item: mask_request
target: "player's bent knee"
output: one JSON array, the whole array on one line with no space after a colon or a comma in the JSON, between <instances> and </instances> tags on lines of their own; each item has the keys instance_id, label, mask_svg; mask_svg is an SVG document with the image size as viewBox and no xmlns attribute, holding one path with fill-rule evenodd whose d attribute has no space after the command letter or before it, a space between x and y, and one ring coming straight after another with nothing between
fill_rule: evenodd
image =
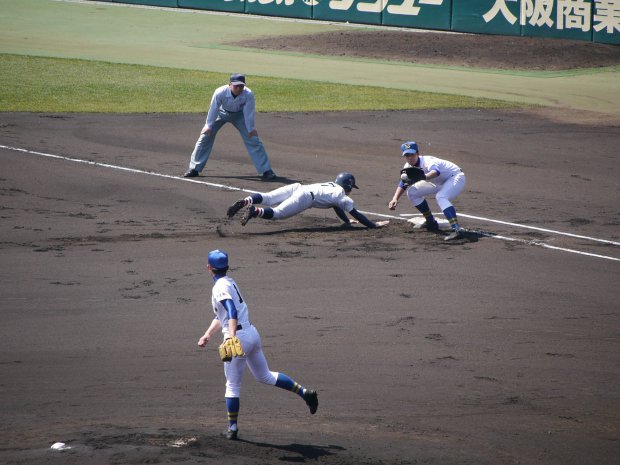
<instances>
[{"instance_id":1,"label":"player's bent knee","mask_svg":"<svg viewBox=\"0 0 620 465\"><path fill-rule=\"evenodd\" d=\"M414 206L418 206L419 205L425 200L424 197L420 197L408 196L409 199Z\"/></svg>"},{"instance_id":2,"label":"player's bent knee","mask_svg":"<svg viewBox=\"0 0 620 465\"><path fill-rule=\"evenodd\" d=\"M255 379L261 383L269 385L275 385L276 383L277 377L277 373L271 372L270 372L255 376L257 377Z\"/></svg>"},{"instance_id":3,"label":"player's bent knee","mask_svg":"<svg viewBox=\"0 0 620 465\"><path fill-rule=\"evenodd\" d=\"M453 205L447 197L439 197L439 195L436 199L437 203L442 211L452 206L454 206Z\"/></svg>"},{"instance_id":4,"label":"player's bent knee","mask_svg":"<svg viewBox=\"0 0 620 465\"><path fill-rule=\"evenodd\" d=\"M419 190L414 187L416 186L411 186L406 192L406 194L409 199L414 205L418 205L424 201L424 196L420 195L418 191Z\"/></svg>"}]
</instances>

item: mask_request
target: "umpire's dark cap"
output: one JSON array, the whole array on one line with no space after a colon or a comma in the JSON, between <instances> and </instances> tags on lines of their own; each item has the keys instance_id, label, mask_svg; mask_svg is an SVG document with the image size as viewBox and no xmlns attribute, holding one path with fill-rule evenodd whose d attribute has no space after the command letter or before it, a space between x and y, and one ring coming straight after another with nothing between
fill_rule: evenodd
<instances>
[{"instance_id":1,"label":"umpire's dark cap","mask_svg":"<svg viewBox=\"0 0 620 465\"><path fill-rule=\"evenodd\" d=\"M212 251L208 255L208 263L212 269L217 270L225 270L228 266L228 254L221 250L217 249Z\"/></svg>"},{"instance_id":2,"label":"umpire's dark cap","mask_svg":"<svg viewBox=\"0 0 620 465\"><path fill-rule=\"evenodd\" d=\"M234 85L245 85L246 78L245 75L241 74L232 74L230 78L230 83Z\"/></svg>"}]
</instances>

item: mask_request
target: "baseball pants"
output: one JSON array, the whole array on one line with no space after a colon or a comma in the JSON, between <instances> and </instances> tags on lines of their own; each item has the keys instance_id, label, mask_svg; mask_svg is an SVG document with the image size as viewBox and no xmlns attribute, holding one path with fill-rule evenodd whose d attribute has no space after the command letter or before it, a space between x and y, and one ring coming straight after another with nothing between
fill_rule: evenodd
<instances>
[{"instance_id":1,"label":"baseball pants","mask_svg":"<svg viewBox=\"0 0 620 465\"><path fill-rule=\"evenodd\" d=\"M232 123L241 135L247 151L253 163L258 174L262 174L271 169L270 161L261 139L257 136L251 137L245 125L245 119L242 111L233 113L220 109L216 120L212 127L210 137L202 133L197 141L191 157L189 168L201 172L204 168L210 156L217 133L227 123Z\"/></svg>"},{"instance_id":2,"label":"baseball pants","mask_svg":"<svg viewBox=\"0 0 620 465\"><path fill-rule=\"evenodd\" d=\"M262 383L270 385L275 385L279 372L270 372L267 361L262 350L262 346L260 336L256 328L252 324L246 329L245 324L242 330L237 331L237 335L242 345L245 355L240 357L234 357L232 361L224 363L224 372L227 379L225 397L228 398L240 397L240 392L242 383L243 375L247 366L256 380Z\"/></svg>"},{"instance_id":3,"label":"baseball pants","mask_svg":"<svg viewBox=\"0 0 620 465\"><path fill-rule=\"evenodd\" d=\"M418 206L423 202L425 197L431 195L435 195L437 203L442 211L452 206L451 200L455 198L461 193L465 186L466 182L466 178L464 173L460 173L449 178L441 184L436 184L430 181L420 181L409 187L406 194L414 206Z\"/></svg>"},{"instance_id":4,"label":"baseball pants","mask_svg":"<svg viewBox=\"0 0 620 465\"><path fill-rule=\"evenodd\" d=\"M311 193L307 190L299 183L292 184L283 186L268 193L262 194L263 198L262 204L270 206L280 204L273 209L273 219L284 219L295 215L307 209L312 207L314 200Z\"/></svg>"}]
</instances>

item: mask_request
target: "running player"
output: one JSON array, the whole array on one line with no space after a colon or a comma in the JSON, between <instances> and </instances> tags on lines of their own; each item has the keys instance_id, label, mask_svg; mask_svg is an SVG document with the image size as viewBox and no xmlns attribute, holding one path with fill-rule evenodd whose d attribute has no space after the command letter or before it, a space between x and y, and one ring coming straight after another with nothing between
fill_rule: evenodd
<instances>
[{"instance_id":1,"label":"running player","mask_svg":"<svg viewBox=\"0 0 620 465\"><path fill-rule=\"evenodd\" d=\"M213 335L221 330L225 339L231 338L235 336L240 340L244 355L233 357L231 361L224 363L224 371L227 382L225 396L228 419L228 428L224 435L229 439L236 440L238 436L238 416L240 408L240 393L243 374L247 365L254 377L260 382L294 392L302 398L308 406L311 414L316 413L318 406L318 399L317 392L306 388L296 382L284 373L270 371L262 349L261 340L258 330L251 324L247 305L235 281L227 276L229 262L227 253L220 250L213 250L208 255L208 269L212 276L215 283L212 290L212 305L215 316L205 333L198 341L198 346L205 347Z\"/></svg>"}]
</instances>

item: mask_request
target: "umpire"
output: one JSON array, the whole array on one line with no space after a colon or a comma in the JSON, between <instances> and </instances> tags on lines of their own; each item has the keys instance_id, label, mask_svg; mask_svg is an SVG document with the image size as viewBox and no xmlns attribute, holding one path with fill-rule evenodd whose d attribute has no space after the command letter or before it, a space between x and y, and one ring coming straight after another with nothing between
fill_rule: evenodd
<instances>
[{"instance_id":1,"label":"umpire","mask_svg":"<svg viewBox=\"0 0 620 465\"><path fill-rule=\"evenodd\" d=\"M258 173L262 179L268 181L273 180L277 177L271 167L268 155L254 125L255 113L255 100L253 92L245 86L246 78L244 74L233 74L230 78L229 84L217 88L213 94L205 125L202 130L191 156L189 168L183 177L197 177L204 168L210 156L217 133L225 123L232 123L239 132L242 138L249 155Z\"/></svg>"}]
</instances>

